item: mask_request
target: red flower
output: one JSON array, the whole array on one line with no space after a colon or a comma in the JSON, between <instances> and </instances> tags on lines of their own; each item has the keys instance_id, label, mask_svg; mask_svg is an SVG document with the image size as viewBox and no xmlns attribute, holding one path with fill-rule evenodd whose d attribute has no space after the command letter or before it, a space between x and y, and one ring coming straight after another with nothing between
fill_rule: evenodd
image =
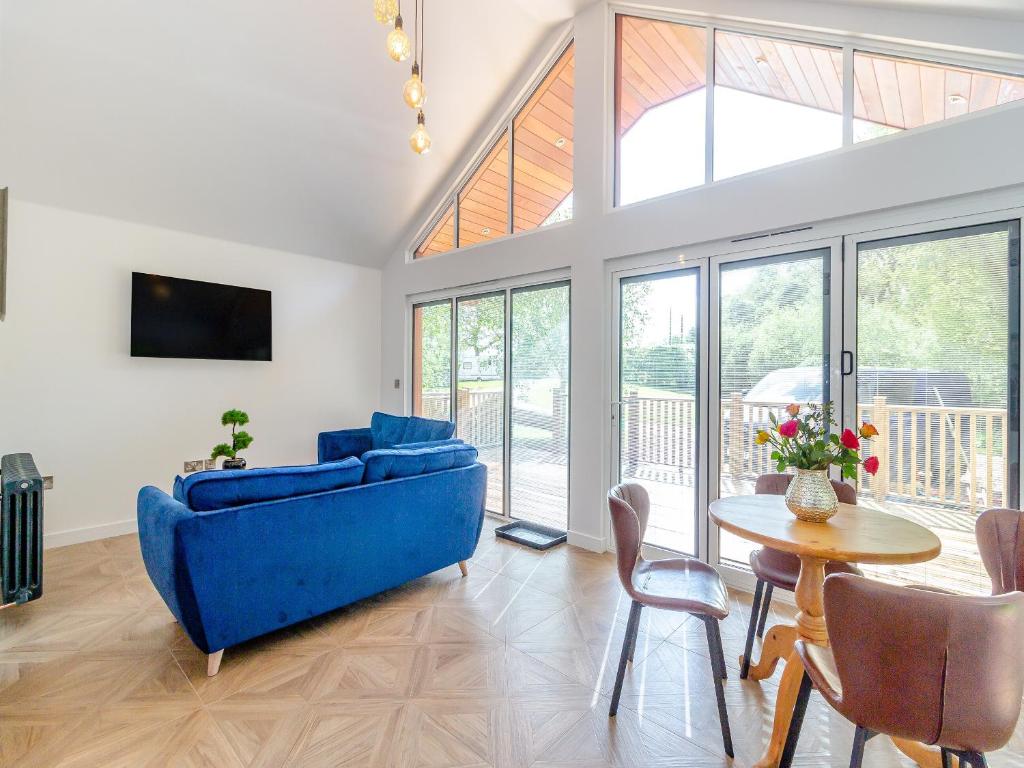
<instances>
[{"instance_id":1,"label":"red flower","mask_svg":"<svg viewBox=\"0 0 1024 768\"><path fill-rule=\"evenodd\" d=\"M864 460L863 465L865 469L869 474L874 475L876 474L879 468L879 459L875 456L871 456Z\"/></svg>"},{"instance_id":2,"label":"red flower","mask_svg":"<svg viewBox=\"0 0 1024 768\"><path fill-rule=\"evenodd\" d=\"M851 429L847 428L842 434L839 442L846 448L852 450L856 450L860 447L860 443L857 437Z\"/></svg>"},{"instance_id":3,"label":"red flower","mask_svg":"<svg viewBox=\"0 0 1024 768\"><path fill-rule=\"evenodd\" d=\"M778 425L778 431L784 438L790 438L795 437L798 431L800 423L799 420L793 419Z\"/></svg>"}]
</instances>

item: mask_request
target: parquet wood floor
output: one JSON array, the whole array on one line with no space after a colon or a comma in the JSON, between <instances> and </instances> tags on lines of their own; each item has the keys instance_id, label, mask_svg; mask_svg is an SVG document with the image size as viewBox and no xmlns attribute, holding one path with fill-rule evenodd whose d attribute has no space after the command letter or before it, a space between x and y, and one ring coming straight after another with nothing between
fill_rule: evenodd
<instances>
[{"instance_id":1,"label":"parquet wood floor","mask_svg":"<svg viewBox=\"0 0 1024 768\"><path fill-rule=\"evenodd\" d=\"M703 629L696 620L672 613L646 611L617 719L606 715L628 609L611 558L566 546L541 554L494 538L489 520L466 579L455 566L331 614L226 651L219 675L207 678L204 657L189 642L153 590L142 564L135 535L47 551L44 598L0 613L0 766L23 768L210 768L354 766L372 768L601 768L689 768L730 765L723 754ZM739 767L754 763L770 731L775 682L740 682L737 665L749 613L749 595L733 594L733 613L722 626L730 677L725 687ZM814 696L796 760L800 766L847 766L853 729ZM886 740L869 743L866 764L874 768L907 765ZM990 756L993 767L1024 766L1024 727L1007 750Z\"/></svg>"}]
</instances>

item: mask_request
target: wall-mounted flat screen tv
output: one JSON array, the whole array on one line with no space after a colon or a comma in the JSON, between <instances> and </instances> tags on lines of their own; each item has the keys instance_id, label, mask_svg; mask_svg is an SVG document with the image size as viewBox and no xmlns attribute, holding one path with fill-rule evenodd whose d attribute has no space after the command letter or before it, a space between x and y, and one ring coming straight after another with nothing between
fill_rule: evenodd
<instances>
[{"instance_id":1,"label":"wall-mounted flat screen tv","mask_svg":"<svg viewBox=\"0 0 1024 768\"><path fill-rule=\"evenodd\" d=\"M131 356L136 357L181 358L268 361L272 360L272 308L270 291L133 272L132 278L131 333Z\"/></svg>"}]
</instances>

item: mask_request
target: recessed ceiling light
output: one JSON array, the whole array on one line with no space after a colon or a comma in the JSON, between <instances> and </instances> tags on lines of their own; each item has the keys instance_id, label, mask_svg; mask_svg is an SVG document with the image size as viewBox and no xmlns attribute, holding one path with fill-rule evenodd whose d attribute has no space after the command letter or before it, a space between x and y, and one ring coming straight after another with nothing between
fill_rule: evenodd
<instances>
[{"instance_id":1,"label":"recessed ceiling light","mask_svg":"<svg viewBox=\"0 0 1024 768\"><path fill-rule=\"evenodd\" d=\"M555 140L554 145L558 148L563 148L567 142L566 137L559 137Z\"/></svg>"},{"instance_id":2,"label":"recessed ceiling light","mask_svg":"<svg viewBox=\"0 0 1024 768\"><path fill-rule=\"evenodd\" d=\"M961 94L956 93L949 95L948 99L949 103L953 105L957 105L965 103L967 100L965 96Z\"/></svg>"},{"instance_id":3,"label":"recessed ceiling light","mask_svg":"<svg viewBox=\"0 0 1024 768\"><path fill-rule=\"evenodd\" d=\"M481 230L481 234L486 236L491 234L491 228L487 227L485 227Z\"/></svg>"}]
</instances>

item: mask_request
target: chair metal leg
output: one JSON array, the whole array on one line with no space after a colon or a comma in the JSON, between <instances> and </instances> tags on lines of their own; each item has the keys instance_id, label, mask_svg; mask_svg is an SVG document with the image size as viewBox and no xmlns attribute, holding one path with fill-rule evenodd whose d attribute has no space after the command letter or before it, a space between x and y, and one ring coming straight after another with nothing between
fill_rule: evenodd
<instances>
[{"instance_id":1,"label":"chair metal leg","mask_svg":"<svg viewBox=\"0 0 1024 768\"><path fill-rule=\"evenodd\" d=\"M765 626L772 598L774 588L772 584L767 584L760 610L760 615L756 634L758 638L763 638L764 634Z\"/></svg>"},{"instance_id":2,"label":"chair metal leg","mask_svg":"<svg viewBox=\"0 0 1024 768\"><path fill-rule=\"evenodd\" d=\"M969 765L972 768L988 768L988 764L984 754L972 751L963 751L945 748L941 748L942 760L942 768L951 768L952 764L951 758L954 756L958 758L961 768L965 768Z\"/></svg>"},{"instance_id":3,"label":"chair metal leg","mask_svg":"<svg viewBox=\"0 0 1024 768\"><path fill-rule=\"evenodd\" d=\"M609 712L609 717L616 717L626 666L632 654L632 648L635 643L636 635L639 625L640 614L643 606L638 601L633 601L627 623L617 674L614 690Z\"/></svg>"},{"instance_id":4,"label":"chair metal leg","mask_svg":"<svg viewBox=\"0 0 1024 768\"><path fill-rule=\"evenodd\" d=\"M948 749L944 747L940 749L941 761L941 768L951 768L951 755Z\"/></svg>"},{"instance_id":5,"label":"chair metal leg","mask_svg":"<svg viewBox=\"0 0 1024 768\"><path fill-rule=\"evenodd\" d=\"M782 755L779 764L779 768L790 768L799 737L800 732L805 715L812 685L809 675L805 672L802 678Z\"/></svg>"},{"instance_id":6,"label":"chair metal leg","mask_svg":"<svg viewBox=\"0 0 1024 768\"><path fill-rule=\"evenodd\" d=\"M705 625L711 660L711 667L715 688L725 753L731 758L734 757L733 747L725 699L723 680L725 667L724 654L722 649L720 632L717 619L709 616L702 617Z\"/></svg>"},{"instance_id":7,"label":"chair metal leg","mask_svg":"<svg viewBox=\"0 0 1024 768\"><path fill-rule=\"evenodd\" d=\"M856 728L850 762L850 768L862 768L864 750L866 742L876 734L868 729L858 725Z\"/></svg>"},{"instance_id":8,"label":"chair metal leg","mask_svg":"<svg viewBox=\"0 0 1024 768\"><path fill-rule=\"evenodd\" d=\"M631 635L628 640L629 642L629 648L628 661L631 665L634 660L635 651L637 643L639 631L642 608L642 604L638 603L634 604L640 607L637 608L637 620L635 624Z\"/></svg>"},{"instance_id":9,"label":"chair metal leg","mask_svg":"<svg viewBox=\"0 0 1024 768\"><path fill-rule=\"evenodd\" d=\"M756 585L751 610L740 676L741 679L747 679L751 662L751 658L756 628L759 620L760 607L763 597L765 582L758 579Z\"/></svg>"}]
</instances>

